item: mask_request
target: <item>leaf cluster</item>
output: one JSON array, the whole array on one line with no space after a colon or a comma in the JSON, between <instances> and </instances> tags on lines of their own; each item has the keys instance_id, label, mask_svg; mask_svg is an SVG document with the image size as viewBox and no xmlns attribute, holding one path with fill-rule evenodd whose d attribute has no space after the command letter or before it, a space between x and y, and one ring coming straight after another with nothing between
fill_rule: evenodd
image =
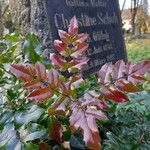
<instances>
[{"instance_id":1,"label":"leaf cluster","mask_svg":"<svg viewBox=\"0 0 150 150\"><path fill-rule=\"evenodd\" d=\"M129 97L126 93L135 93L141 91L142 89L139 85L145 82L144 74L150 69L150 61L144 61L136 64L132 63L126 63L120 60L113 64L109 62L102 66L97 74L97 78L94 74L88 80L83 78L82 73L89 60L85 55L89 45L86 41L88 39L88 35L83 33L79 33L77 17L73 17L70 22L68 32L60 30L58 32L61 40L54 40L54 46L57 52L50 54L50 64L48 64L40 53L42 50L38 40L32 32L25 37L22 53L23 59L16 61L14 59L10 62L11 64L8 71L3 67L4 74L2 75L2 79L7 74L13 82L11 88L6 89L6 102L2 103L2 114L1 118L8 118L6 119L2 119L0 136L3 138L0 141L0 147L11 146L18 147L22 149L27 146L35 148L37 144L40 149L48 149L48 145L54 146L52 140L56 142L59 146L63 146L64 142L73 138L73 135L81 135L81 139L83 139L85 146L89 149L98 150L102 149L101 143L102 143L99 126L103 124L102 122L107 123L110 118L115 116L109 116L108 112L113 108L111 105L111 101L118 103L129 103ZM8 139L3 141L5 133L13 133L5 139ZM10 112L5 116L7 111ZM44 135L45 139L42 139ZM38 139L41 139L39 143Z\"/></svg>"}]
</instances>

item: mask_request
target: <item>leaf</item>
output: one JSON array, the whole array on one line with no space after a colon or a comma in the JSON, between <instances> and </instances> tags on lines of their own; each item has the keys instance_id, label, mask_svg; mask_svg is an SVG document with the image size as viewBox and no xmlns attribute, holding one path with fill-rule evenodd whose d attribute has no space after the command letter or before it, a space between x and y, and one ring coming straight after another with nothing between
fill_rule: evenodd
<instances>
[{"instance_id":1,"label":"leaf","mask_svg":"<svg viewBox=\"0 0 150 150\"><path fill-rule=\"evenodd\" d=\"M54 119L51 125L49 130L50 136L50 137L56 141L57 143L61 144L62 142L62 138L61 140L62 136L62 127L60 122L55 120Z\"/></svg>"},{"instance_id":2,"label":"leaf","mask_svg":"<svg viewBox=\"0 0 150 150\"><path fill-rule=\"evenodd\" d=\"M25 146L25 150L39 150L38 146L32 143L28 143L26 144L25 144L24 148Z\"/></svg>"},{"instance_id":3,"label":"leaf","mask_svg":"<svg viewBox=\"0 0 150 150\"><path fill-rule=\"evenodd\" d=\"M62 30L58 30L58 35L59 33L60 38L63 42L67 44L69 39L70 39L70 35L66 32Z\"/></svg>"},{"instance_id":4,"label":"leaf","mask_svg":"<svg viewBox=\"0 0 150 150\"><path fill-rule=\"evenodd\" d=\"M41 141L38 143L38 145L40 150L49 150L49 145L48 144Z\"/></svg>"},{"instance_id":5,"label":"leaf","mask_svg":"<svg viewBox=\"0 0 150 150\"><path fill-rule=\"evenodd\" d=\"M21 138L23 142L33 141L33 140L42 138L46 133L46 129L39 125L35 123L30 124L32 125L28 125L26 126L24 125L19 129L20 137Z\"/></svg>"},{"instance_id":6,"label":"leaf","mask_svg":"<svg viewBox=\"0 0 150 150\"><path fill-rule=\"evenodd\" d=\"M69 101L69 99L67 97L63 96L62 96L57 99L59 100L56 100L52 106L48 108L48 113L50 116L53 115L64 115L65 117L66 111L65 113L67 105Z\"/></svg>"},{"instance_id":7,"label":"leaf","mask_svg":"<svg viewBox=\"0 0 150 150\"><path fill-rule=\"evenodd\" d=\"M137 92L141 91L140 90L137 86L125 80L120 80L115 83L115 84L118 88L119 89L122 91L129 92L134 92L132 93Z\"/></svg>"},{"instance_id":8,"label":"leaf","mask_svg":"<svg viewBox=\"0 0 150 150\"><path fill-rule=\"evenodd\" d=\"M81 43L88 39L89 35L84 33L80 33L82 34L78 34L78 40L75 42L79 43L77 42Z\"/></svg>"},{"instance_id":9,"label":"leaf","mask_svg":"<svg viewBox=\"0 0 150 150\"><path fill-rule=\"evenodd\" d=\"M70 72L77 72L82 70L84 66L85 67L86 66L89 60L87 57L83 57L79 59L74 59L71 61L71 65L73 65L67 70Z\"/></svg>"},{"instance_id":10,"label":"leaf","mask_svg":"<svg viewBox=\"0 0 150 150\"><path fill-rule=\"evenodd\" d=\"M54 43L54 45L56 49L62 56L66 56L67 54L65 50L67 49L67 44L66 44L63 42L59 40L55 40Z\"/></svg>"},{"instance_id":11,"label":"leaf","mask_svg":"<svg viewBox=\"0 0 150 150\"><path fill-rule=\"evenodd\" d=\"M16 131L14 126L11 124L7 124L7 126L6 124L4 128L0 133L0 148L4 147L9 150L18 150L23 149L23 148L27 143L28 141L32 141L36 139L42 138L43 134L44 136L46 132L46 130L40 126L36 124L33 124L27 127L28 126L23 126L17 131Z\"/></svg>"},{"instance_id":12,"label":"leaf","mask_svg":"<svg viewBox=\"0 0 150 150\"><path fill-rule=\"evenodd\" d=\"M81 129L83 133L83 136L85 143L89 148L98 150L102 149L101 148L99 133L98 128L96 124L96 119L103 120L107 120L107 117L99 110L97 110L93 108L87 107L87 109L83 109L80 105L82 105L74 102L72 106L72 113L70 119L70 123L71 129L73 133L79 129Z\"/></svg>"},{"instance_id":13,"label":"leaf","mask_svg":"<svg viewBox=\"0 0 150 150\"><path fill-rule=\"evenodd\" d=\"M144 62L140 62L134 65L132 69L132 73L135 73L139 75L143 75L147 72L148 72L149 69L150 71L150 61L142 61Z\"/></svg>"},{"instance_id":14,"label":"leaf","mask_svg":"<svg viewBox=\"0 0 150 150\"><path fill-rule=\"evenodd\" d=\"M67 61L66 63L66 59L65 61L61 56L55 54L51 54L50 57L50 59L55 67L61 70L65 71L69 68L67 66L66 68Z\"/></svg>"},{"instance_id":15,"label":"leaf","mask_svg":"<svg viewBox=\"0 0 150 150\"><path fill-rule=\"evenodd\" d=\"M140 62L136 64L130 63L126 65L126 73L128 77L128 81L134 83L132 84L142 83L144 83L142 82L146 80L145 79L143 75L150 70L150 61L142 61L144 62Z\"/></svg>"},{"instance_id":16,"label":"leaf","mask_svg":"<svg viewBox=\"0 0 150 150\"><path fill-rule=\"evenodd\" d=\"M24 82L31 80L32 80L32 73L34 74L35 72L30 72L31 70L34 71L33 70L36 71L35 70L31 68L33 68L33 66L29 64L23 65L21 65L17 64L19 65L14 64L10 66L10 72L15 75L15 76L21 80L26 81Z\"/></svg>"},{"instance_id":17,"label":"leaf","mask_svg":"<svg viewBox=\"0 0 150 150\"><path fill-rule=\"evenodd\" d=\"M28 62L35 64L37 62L42 60L41 53L38 54L37 52L42 51L41 48L41 46L35 34L31 33L30 33L26 35L25 40L23 47L23 51L25 56L25 61Z\"/></svg>"},{"instance_id":18,"label":"leaf","mask_svg":"<svg viewBox=\"0 0 150 150\"><path fill-rule=\"evenodd\" d=\"M45 66L41 63L37 62L35 65L35 68L37 76L38 79L42 80L46 78L46 70Z\"/></svg>"},{"instance_id":19,"label":"leaf","mask_svg":"<svg viewBox=\"0 0 150 150\"><path fill-rule=\"evenodd\" d=\"M16 33L6 34L4 37L4 39L7 41L16 43L17 41L18 43L20 36L19 38L19 33L18 32L14 32Z\"/></svg>"},{"instance_id":20,"label":"leaf","mask_svg":"<svg viewBox=\"0 0 150 150\"><path fill-rule=\"evenodd\" d=\"M44 112L45 111L41 108L35 105L33 105L30 109L30 107L25 110L22 112L16 112L15 115L15 121L20 124L24 124L24 125L29 123L30 122L36 122L41 116Z\"/></svg>"},{"instance_id":21,"label":"leaf","mask_svg":"<svg viewBox=\"0 0 150 150\"><path fill-rule=\"evenodd\" d=\"M103 88L101 91L104 96L105 97L112 100L120 103L125 102L129 101L128 100L128 98L123 92L113 89L107 88Z\"/></svg>"},{"instance_id":22,"label":"leaf","mask_svg":"<svg viewBox=\"0 0 150 150\"><path fill-rule=\"evenodd\" d=\"M99 79L102 84L110 83L111 77L112 67L112 63L105 63L107 64L103 65L98 73L98 75Z\"/></svg>"},{"instance_id":23,"label":"leaf","mask_svg":"<svg viewBox=\"0 0 150 150\"><path fill-rule=\"evenodd\" d=\"M123 60L119 60L121 61L118 61L114 64L112 72L112 78L115 79L123 78L126 70L124 69L126 69L125 62Z\"/></svg>"},{"instance_id":24,"label":"leaf","mask_svg":"<svg viewBox=\"0 0 150 150\"><path fill-rule=\"evenodd\" d=\"M43 64L42 64L38 62L34 65L36 66L28 65L11 65L10 70L15 76L19 78L25 82L24 87L24 89L26 89L30 90L31 93L29 94L28 98L33 101L40 102L45 101L43 100L47 100L50 98L54 95L56 89L58 89L60 85L60 81L58 72L56 70L52 69L48 72Z\"/></svg>"},{"instance_id":25,"label":"leaf","mask_svg":"<svg viewBox=\"0 0 150 150\"><path fill-rule=\"evenodd\" d=\"M30 93L29 97L28 95L29 100L39 102L43 102L44 100L48 100L50 98L54 95L54 91L49 87L44 87L46 88L42 88L34 91Z\"/></svg>"},{"instance_id":26,"label":"leaf","mask_svg":"<svg viewBox=\"0 0 150 150\"><path fill-rule=\"evenodd\" d=\"M17 135L15 131L13 126L11 125L6 125L2 132L0 134L0 148L3 148L4 147L8 150L12 150L10 149L17 150L22 148L22 144L21 143L17 137Z\"/></svg>"},{"instance_id":27,"label":"leaf","mask_svg":"<svg viewBox=\"0 0 150 150\"><path fill-rule=\"evenodd\" d=\"M74 35L78 34L78 22L76 17L75 16L71 19L68 31L70 35Z\"/></svg>"},{"instance_id":28,"label":"leaf","mask_svg":"<svg viewBox=\"0 0 150 150\"><path fill-rule=\"evenodd\" d=\"M76 58L78 58L82 56L84 52L88 49L89 45L90 44L88 44L84 42L85 43L81 43L77 44L75 48L74 47L74 51L71 55L71 57Z\"/></svg>"},{"instance_id":29,"label":"leaf","mask_svg":"<svg viewBox=\"0 0 150 150\"><path fill-rule=\"evenodd\" d=\"M12 121L13 117L13 114L12 110L2 108L2 110L0 112L0 124L6 124L11 121Z\"/></svg>"},{"instance_id":30,"label":"leaf","mask_svg":"<svg viewBox=\"0 0 150 150\"><path fill-rule=\"evenodd\" d=\"M104 65L103 65L98 74L100 84L102 85L103 93L105 96L117 101L127 101L127 99L123 93L121 92L137 92L141 90L138 88L138 84L141 83L145 82L147 80L144 78L144 74L149 71L150 67L150 61L144 61L136 64L132 63L129 63L125 64L122 60L118 60L113 66L111 63L107 63ZM118 100L117 99L117 95L119 96ZM107 86L107 89L104 87ZM113 92L112 90L113 88Z\"/></svg>"}]
</instances>

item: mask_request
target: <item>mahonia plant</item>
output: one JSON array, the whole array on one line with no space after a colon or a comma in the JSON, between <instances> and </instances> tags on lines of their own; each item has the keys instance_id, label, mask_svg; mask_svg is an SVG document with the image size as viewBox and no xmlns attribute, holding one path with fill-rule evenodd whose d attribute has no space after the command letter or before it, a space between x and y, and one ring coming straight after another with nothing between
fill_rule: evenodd
<instances>
[{"instance_id":1,"label":"mahonia plant","mask_svg":"<svg viewBox=\"0 0 150 150\"><path fill-rule=\"evenodd\" d=\"M78 22L75 16L70 21L68 32L60 30L59 31L60 40L55 40L54 45L57 52L50 55L50 59L53 65L53 67L48 71L43 64L39 62L32 64L12 64L10 68L11 73L21 80L25 83L23 87L24 89L29 91L28 99L37 103L43 103L49 100L54 99L54 101L48 109L48 114L51 116L63 115L64 116L69 117L71 131L74 133L79 130L83 133L83 139L86 145L89 149L98 150L102 150L101 144L101 140L100 135L96 121L97 119L101 121L107 121L108 119L104 112L109 108L107 100L112 100L119 103L126 102L128 101L127 92L137 92L141 90L137 84L145 82L144 74L149 70L150 66L150 61L146 61L140 62L136 64L130 63L126 63L122 60L117 61L115 64L107 63L101 67L98 73L97 80L99 87L99 91L91 90L85 90L83 94L79 96L76 92L78 87L87 80L82 78L82 74L83 68L87 63L89 59L85 56L85 52L88 48L89 45L86 41L88 37L88 34L78 34Z\"/></svg>"}]
</instances>

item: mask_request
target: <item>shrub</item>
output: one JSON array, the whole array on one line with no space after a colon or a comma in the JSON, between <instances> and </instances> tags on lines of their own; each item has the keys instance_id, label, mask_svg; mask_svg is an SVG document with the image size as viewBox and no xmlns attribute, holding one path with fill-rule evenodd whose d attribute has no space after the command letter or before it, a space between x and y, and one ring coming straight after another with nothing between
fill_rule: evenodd
<instances>
[{"instance_id":1,"label":"shrub","mask_svg":"<svg viewBox=\"0 0 150 150\"><path fill-rule=\"evenodd\" d=\"M38 45L38 40L30 33L26 38L24 46L26 64L17 64L15 63L10 65L10 72L20 79L17 90L20 92L18 94L11 89L7 94L17 100L10 103L11 105L10 110L3 109L2 116L3 118L8 110L12 115L12 119L3 119L0 136L2 140L0 140L0 147L6 147L8 148L14 146L14 149L19 147L28 148L38 148L37 145L42 149L44 146L45 150L49 145L53 146L51 139L52 139L61 146L64 141L69 141L72 133L77 136L82 134L81 138L89 149L97 150L102 148L99 129L97 123L100 124L109 120L105 113L110 109L109 100L119 103L124 103L129 101L128 97L126 93L130 92L132 93L142 91L139 85L145 81L144 75L150 67L150 61L144 61L136 64L132 63L125 63L121 60L116 62L115 64L109 63L104 64L99 72L97 79L94 75L89 79L83 79L82 74L83 68L87 63L89 59L83 55L88 48L88 43L85 42L89 35L83 33L79 34L78 31L78 23L76 17L72 17L69 27L68 32L59 30L59 35L61 40L55 40L54 43L57 53L50 54L50 58L52 65L45 64L44 60L35 50ZM1 107L5 108L9 105L9 100L6 105L4 102ZM3 141L5 133L12 133ZM21 102L17 99L21 99L20 96L23 96L23 101ZM22 88L19 87L23 84ZM17 84L13 87L16 88ZM46 136L46 130L48 134Z\"/></svg>"}]
</instances>

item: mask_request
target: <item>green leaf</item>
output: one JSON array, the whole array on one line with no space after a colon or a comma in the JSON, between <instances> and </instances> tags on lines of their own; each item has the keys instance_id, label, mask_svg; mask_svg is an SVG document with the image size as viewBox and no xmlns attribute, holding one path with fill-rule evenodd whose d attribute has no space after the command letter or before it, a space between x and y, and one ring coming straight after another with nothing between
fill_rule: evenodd
<instances>
[{"instance_id":1,"label":"green leaf","mask_svg":"<svg viewBox=\"0 0 150 150\"><path fill-rule=\"evenodd\" d=\"M25 38L26 39L23 46L23 52L25 56L25 62L27 62L34 63L34 65L37 61L41 61L42 59L42 57L40 56L42 52L41 50L41 46L35 34L31 33L28 33ZM41 51L41 53L37 53L40 51Z\"/></svg>"},{"instance_id":2,"label":"green leaf","mask_svg":"<svg viewBox=\"0 0 150 150\"><path fill-rule=\"evenodd\" d=\"M13 112L12 111L7 109L6 111L3 107L3 110L0 111L0 124L5 124L9 122L14 118L12 118L13 116Z\"/></svg>"},{"instance_id":3,"label":"green leaf","mask_svg":"<svg viewBox=\"0 0 150 150\"><path fill-rule=\"evenodd\" d=\"M62 139L65 141L69 141L71 137L71 132L72 131L68 130L64 132L63 131Z\"/></svg>"},{"instance_id":4,"label":"green leaf","mask_svg":"<svg viewBox=\"0 0 150 150\"><path fill-rule=\"evenodd\" d=\"M38 146L32 143L29 143L25 144L25 150L39 150Z\"/></svg>"},{"instance_id":5,"label":"green leaf","mask_svg":"<svg viewBox=\"0 0 150 150\"><path fill-rule=\"evenodd\" d=\"M16 132L14 125L10 124L7 124L4 128L0 133L0 149L3 148L5 148L7 150L22 150L25 143L25 147L27 146L27 148L34 148L36 150L36 146L31 144L31 145L26 145L28 141L33 141L33 140L42 138L46 133L46 129L37 124L32 124L27 126L23 126L18 130Z\"/></svg>"},{"instance_id":6,"label":"green leaf","mask_svg":"<svg viewBox=\"0 0 150 150\"><path fill-rule=\"evenodd\" d=\"M7 41L12 42L18 42L19 40L19 32L15 32L15 33L5 35L4 39Z\"/></svg>"},{"instance_id":7,"label":"green leaf","mask_svg":"<svg viewBox=\"0 0 150 150\"><path fill-rule=\"evenodd\" d=\"M45 128L35 123L33 123L33 124L25 126L22 126L19 130L20 136L21 138L24 142L33 141L33 140L42 138L46 133L47 132Z\"/></svg>"},{"instance_id":8,"label":"green leaf","mask_svg":"<svg viewBox=\"0 0 150 150\"><path fill-rule=\"evenodd\" d=\"M41 108L36 105L32 105L34 106L28 108L25 110L20 112L16 112L15 117L17 123L20 124L27 124L32 121L32 122L36 122L41 116L44 112L44 109Z\"/></svg>"},{"instance_id":9,"label":"green leaf","mask_svg":"<svg viewBox=\"0 0 150 150\"><path fill-rule=\"evenodd\" d=\"M14 126L11 124L7 124L4 128L2 132L0 134L0 148L3 147L7 148L5 149L8 150L18 150L18 149L20 150L21 148L21 144L18 138L17 139L17 135L14 129Z\"/></svg>"}]
</instances>

